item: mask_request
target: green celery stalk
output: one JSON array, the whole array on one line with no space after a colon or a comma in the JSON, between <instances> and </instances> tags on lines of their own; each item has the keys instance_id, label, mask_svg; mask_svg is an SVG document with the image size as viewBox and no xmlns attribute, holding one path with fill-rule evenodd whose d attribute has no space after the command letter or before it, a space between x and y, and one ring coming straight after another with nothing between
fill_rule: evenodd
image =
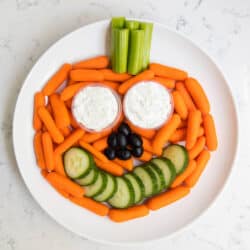
<instances>
[{"instance_id":1,"label":"green celery stalk","mask_svg":"<svg viewBox=\"0 0 250 250\"><path fill-rule=\"evenodd\" d=\"M150 60L150 53L152 37L153 27L153 23L141 22L140 25L140 29L145 31L144 40L144 47L142 57L142 68L143 70L147 68L149 64Z\"/></svg>"},{"instance_id":2,"label":"green celery stalk","mask_svg":"<svg viewBox=\"0 0 250 250\"><path fill-rule=\"evenodd\" d=\"M144 36L145 32L142 30L131 30L130 33L130 41L128 57L128 73L134 75L135 75L142 71L142 59L144 46Z\"/></svg>"},{"instance_id":3,"label":"green celery stalk","mask_svg":"<svg viewBox=\"0 0 250 250\"><path fill-rule=\"evenodd\" d=\"M127 29L112 29L112 43L113 49L111 57L112 59L112 69L117 73L126 73L127 71L127 62L128 54L129 34L129 30Z\"/></svg>"},{"instance_id":4,"label":"green celery stalk","mask_svg":"<svg viewBox=\"0 0 250 250\"><path fill-rule=\"evenodd\" d=\"M111 28L124 28L125 21L125 17L113 17L111 21Z\"/></svg>"},{"instance_id":5,"label":"green celery stalk","mask_svg":"<svg viewBox=\"0 0 250 250\"><path fill-rule=\"evenodd\" d=\"M130 20L125 20L125 28L128 28L130 30L139 29L139 27L140 23L138 21Z\"/></svg>"}]
</instances>

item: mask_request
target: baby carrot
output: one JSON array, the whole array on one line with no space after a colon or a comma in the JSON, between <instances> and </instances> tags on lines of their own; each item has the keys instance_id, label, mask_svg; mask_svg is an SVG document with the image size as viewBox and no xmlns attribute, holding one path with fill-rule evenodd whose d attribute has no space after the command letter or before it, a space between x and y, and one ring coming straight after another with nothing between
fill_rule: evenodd
<instances>
[{"instance_id":1,"label":"baby carrot","mask_svg":"<svg viewBox=\"0 0 250 250\"><path fill-rule=\"evenodd\" d=\"M127 122L129 125L132 131L148 139L152 139L155 135L156 134L156 130L152 129L142 129L138 127L137 127L130 122L128 120Z\"/></svg>"},{"instance_id":2,"label":"baby carrot","mask_svg":"<svg viewBox=\"0 0 250 250\"><path fill-rule=\"evenodd\" d=\"M41 169L45 169L46 168L45 163L43 150L42 141L42 132L37 132L34 137L34 149L36 157L36 161L38 165Z\"/></svg>"},{"instance_id":3,"label":"baby carrot","mask_svg":"<svg viewBox=\"0 0 250 250\"><path fill-rule=\"evenodd\" d=\"M177 187L159 195L155 196L151 198L146 202L146 206L150 209L152 210L156 210L168 205L182 198L188 194L189 194L190 190L188 187L180 186L178 187Z\"/></svg>"},{"instance_id":4,"label":"baby carrot","mask_svg":"<svg viewBox=\"0 0 250 250\"><path fill-rule=\"evenodd\" d=\"M175 80L162 77L156 77L156 76L152 79L155 81L161 84L167 88L170 88L171 89L175 87Z\"/></svg>"},{"instance_id":5,"label":"baby carrot","mask_svg":"<svg viewBox=\"0 0 250 250\"><path fill-rule=\"evenodd\" d=\"M89 84L91 83L89 82L81 82L79 83L78 83L70 85L63 89L63 90L60 95L60 97L62 101L66 101L70 99L82 88L88 85Z\"/></svg>"},{"instance_id":6,"label":"baby carrot","mask_svg":"<svg viewBox=\"0 0 250 250\"><path fill-rule=\"evenodd\" d=\"M111 161L104 162L99 160L100 159L95 158L95 162L98 168L103 169L105 171L117 176L119 176L123 175L124 171L122 167L119 165Z\"/></svg>"},{"instance_id":7,"label":"baby carrot","mask_svg":"<svg viewBox=\"0 0 250 250\"><path fill-rule=\"evenodd\" d=\"M85 61L76 62L78 63L73 64L73 69L100 69L107 68L109 64L109 58L106 56L98 56L93 58L92 58L84 60Z\"/></svg>"},{"instance_id":8,"label":"baby carrot","mask_svg":"<svg viewBox=\"0 0 250 250\"><path fill-rule=\"evenodd\" d=\"M50 103L49 101L46 106L47 111L48 111L52 118L54 118L54 116L51 104Z\"/></svg>"},{"instance_id":9,"label":"baby carrot","mask_svg":"<svg viewBox=\"0 0 250 250\"><path fill-rule=\"evenodd\" d=\"M64 128L70 125L70 119L67 107L66 108L65 104L60 98L58 94L52 94L49 98L52 108L55 121L56 125L59 129Z\"/></svg>"},{"instance_id":10,"label":"baby carrot","mask_svg":"<svg viewBox=\"0 0 250 250\"><path fill-rule=\"evenodd\" d=\"M121 160L116 158L114 161L116 163L124 168L129 171L131 171L133 168L133 160L132 158L127 160Z\"/></svg>"},{"instance_id":11,"label":"baby carrot","mask_svg":"<svg viewBox=\"0 0 250 250\"><path fill-rule=\"evenodd\" d=\"M153 144L152 144L154 152L156 155L160 155L162 154L162 150L164 146L167 142L171 136L175 131L179 125L181 121L180 117L178 114L174 114L170 120L169 122L168 122L162 127L158 130L153 140Z\"/></svg>"},{"instance_id":12,"label":"baby carrot","mask_svg":"<svg viewBox=\"0 0 250 250\"><path fill-rule=\"evenodd\" d=\"M152 153L153 152L153 148L151 142L147 139L143 137L142 136L143 147L145 150Z\"/></svg>"},{"instance_id":13,"label":"baby carrot","mask_svg":"<svg viewBox=\"0 0 250 250\"><path fill-rule=\"evenodd\" d=\"M39 107L44 106L45 106L45 100L44 96L42 92L37 92L34 96L34 109L33 113L34 111L33 118L33 128L38 131L39 130L42 128L42 123L38 115L37 111Z\"/></svg>"},{"instance_id":14,"label":"baby carrot","mask_svg":"<svg viewBox=\"0 0 250 250\"><path fill-rule=\"evenodd\" d=\"M126 73L116 73L114 72L110 69L104 69L99 71L103 74L104 78L104 80L118 82L122 82L126 81L132 77L132 76Z\"/></svg>"},{"instance_id":15,"label":"baby carrot","mask_svg":"<svg viewBox=\"0 0 250 250\"><path fill-rule=\"evenodd\" d=\"M83 136L82 140L88 143L92 143L104 137L105 137L110 134L111 130L109 129L107 130L102 132L94 133L87 133Z\"/></svg>"},{"instance_id":16,"label":"baby carrot","mask_svg":"<svg viewBox=\"0 0 250 250\"><path fill-rule=\"evenodd\" d=\"M138 158L137 159L141 161L147 162L151 160L152 158L152 153L148 152L144 150L143 154L141 154L143 155Z\"/></svg>"},{"instance_id":17,"label":"baby carrot","mask_svg":"<svg viewBox=\"0 0 250 250\"><path fill-rule=\"evenodd\" d=\"M181 120L181 122L178 127L179 128L186 128L187 126L187 120Z\"/></svg>"},{"instance_id":18,"label":"baby carrot","mask_svg":"<svg viewBox=\"0 0 250 250\"><path fill-rule=\"evenodd\" d=\"M70 195L70 194L61 189L60 189L55 186L54 185L55 190L61 195L65 198L68 199L69 199Z\"/></svg>"},{"instance_id":19,"label":"baby carrot","mask_svg":"<svg viewBox=\"0 0 250 250\"><path fill-rule=\"evenodd\" d=\"M45 107L40 107L38 110L38 114L41 120L42 120L51 136L54 142L59 143L61 143L64 139L63 135L61 133L58 128L57 128L53 119Z\"/></svg>"},{"instance_id":20,"label":"baby carrot","mask_svg":"<svg viewBox=\"0 0 250 250\"><path fill-rule=\"evenodd\" d=\"M109 208L105 205L101 203L97 202L90 198L84 197L70 197L69 199L74 203L80 206L85 208L94 213L101 216L106 216L108 214L109 210Z\"/></svg>"},{"instance_id":21,"label":"baby carrot","mask_svg":"<svg viewBox=\"0 0 250 250\"><path fill-rule=\"evenodd\" d=\"M173 91L172 94L174 102L174 108L176 112L181 118L181 119L186 120L188 115L188 110L183 98L182 97L178 91Z\"/></svg>"},{"instance_id":22,"label":"baby carrot","mask_svg":"<svg viewBox=\"0 0 250 250\"><path fill-rule=\"evenodd\" d=\"M183 99L187 107L187 108L189 111L194 110L196 109L195 104L194 104L192 99L187 90L183 82L179 81L176 84L176 90L179 92Z\"/></svg>"},{"instance_id":23,"label":"baby carrot","mask_svg":"<svg viewBox=\"0 0 250 250\"><path fill-rule=\"evenodd\" d=\"M46 169L41 169L41 171L40 172L43 177L46 178L46 177L48 173Z\"/></svg>"},{"instance_id":24,"label":"baby carrot","mask_svg":"<svg viewBox=\"0 0 250 250\"><path fill-rule=\"evenodd\" d=\"M62 155L58 155L54 154L55 168L55 172L63 176L67 176L66 175L64 168L64 165Z\"/></svg>"},{"instance_id":25,"label":"baby carrot","mask_svg":"<svg viewBox=\"0 0 250 250\"><path fill-rule=\"evenodd\" d=\"M108 148L107 139L109 138L105 137L103 138L98 140L93 143L93 147L97 149L99 151L103 151L107 146Z\"/></svg>"},{"instance_id":26,"label":"baby carrot","mask_svg":"<svg viewBox=\"0 0 250 250\"><path fill-rule=\"evenodd\" d=\"M70 135L71 133L71 129L68 127L63 127L65 128L61 128L60 130L64 137L66 137Z\"/></svg>"},{"instance_id":27,"label":"baby carrot","mask_svg":"<svg viewBox=\"0 0 250 250\"><path fill-rule=\"evenodd\" d=\"M151 63L149 69L153 71L157 77L158 76L159 76L168 78L176 80L183 80L187 78L188 76L187 72L181 70L176 68L166 66L161 64L155 63Z\"/></svg>"},{"instance_id":28,"label":"baby carrot","mask_svg":"<svg viewBox=\"0 0 250 250\"><path fill-rule=\"evenodd\" d=\"M206 144L208 149L212 151L216 150L217 148L218 143L217 138L215 126L213 116L209 114L207 114L203 116L203 123L206 139Z\"/></svg>"},{"instance_id":29,"label":"baby carrot","mask_svg":"<svg viewBox=\"0 0 250 250\"><path fill-rule=\"evenodd\" d=\"M184 171L184 172L177 176L173 183L171 184L171 188L174 188L182 184L184 180L192 174L196 167L196 162L193 160L191 160L188 164L188 165Z\"/></svg>"},{"instance_id":30,"label":"baby carrot","mask_svg":"<svg viewBox=\"0 0 250 250\"><path fill-rule=\"evenodd\" d=\"M200 137L199 137L196 142L194 146L189 150L188 151L189 159L194 159L201 153L205 146L206 140L204 136Z\"/></svg>"},{"instance_id":31,"label":"baby carrot","mask_svg":"<svg viewBox=\"0 0 250 250\"><path fill-rule=\"evenodd\" d=\"M117 91L119 87L120 84L116 82L110 81L104 81L101 83L108 87L112 88L112 89Z\"/></svg>"},{"instance_id":32,"label":"baby carrot","mask_svg":"<svg viewBox=\"0 0 250 250\"><path fill-rule=\"evenodd\" d=\"M201 112L198 110L193 110L195 111L190 111L188 118L187 130L186 143L186 148L189 150L194 146L198 137L200 125L202 120L201 119Z\"/></svg>"},{"instance_id":33,"label":"baby carrot","mask_svg":"<svg viewBox=\"0 0 250 250\"><path fill-rule=\"evenodd\" d=\"M179 128L181 129L176 129L176 131L170 136L169 141L173 143L180 142L180 141L184 141L186 137L186 130L187 132L186 128Z\"/></svg>"},{"instance_id":34,"label":"baby carrot","mask_svg":"<svg viewBox=\"0 0 250 250\"><path fill-rule=\"evenodd\" d=\"M79 128L78 128L70 135L59 145L55 148L55 155L60 155L62 154L75 144L76 142L82 138L85 132L85 131Z\"/></svg>"},{"instance_id":35,"label":"baby carrot","mask_svg":"<svg viewBox=\"0 0 250 250\"><path fill-rule=\"evenodd\" d=\"M202 87L198 81L196 79L192 78L189 78L185 80L185 85L194 102L197 107L202 113L202 114L206 114L210 112L210 105L207 97Z\"/></svg>"},{"instance_id":36,"label":"baby carrot","mask_svg":"<svg viewBox=\"0 0 250 250\"><path fill-rule=\"evenodd\" d=\"M76 129L79 128L79 124L78 123L73 116L71 112L69 112L70 122L71 126Z\"/></svg>"},{"instance_id":37,"label":"baby carrot","mask_svg":"<svg viewBox=\"0 0 250 250\"><path fill-rule=\"evenodd\" d=\"M76 82L71 79L70 78L67 82L67 86L69 86L75 84Z\"/></svg>"},{"instance_id":38,"label":"baby carrot","mask_svg":"<svg viewBox=\"0 0 250 250\"><path fill-rule=\"evenodd\" d=\"M121 94L125 94L128 89L138 82L144 80L149 80L153 79L154 75L154 72L150 70L146 70L133 77L124 82L119 86L118 91Z\"/></svg>"},{"instance_id":39,"label":"baby carrot","mask_svg":"<svg viewBox=\"0 0 250 250\"><path fill-rule=\"evenodd\" d=\"M110 209L109 214L108 214L111 220L117 222L122 222L137 218L145 216L149 214L149 209L144 205L139 205L124 209Z\"/></svg>"},{"instance_id":40,"label":"baby carrot","mask_svg":"<svg viewBox=\"0 0 250 250\"><path fill-rule=\"evenodd\" d=\"M201 126L200 126L198 134L198 137L200 137L204 135L204 128Z\"/></svg>"},{"instance_id":41,"label":"baby carrot","mask_svg":"<svg viewBox=\"0 0 250 250\"><path fill-rule=\"evenodd\" d=\"M87 143L85 141L81 139L79 142L80 146L83 147L83 148L91 153L97 158L101 161L104 162L109 162L109 161L104 154L103 154L94 148L94 147Z\"/></svg>"},{"instance_id":42,"label":"baby carrot","mask_svg":"<svg viewBox=\"0 0 250 250\"><path fill-rule=\"evenodd\" d=\"M86 82L95 81L100 82L104 80L104 76L103 75L100 71L91 69L78 69L74 70L71 70L70 74L70 78L75 81L79 81L81 82L88 81Z\"/></svg>"},{"instance_id":43,"label":"baby carrot","mask_svg":"<svg viewBox=\"0 0 250 250\"><path fill-rule=\"evenodd\" d=\"M81 198L84 194L84 189L80 186L72 181L66 177L60 175L54 172L50 172L46 177L46 178L51 185L56 187L68 193L73 196Z\"/></svg>"},{"instance_id":44,"label":"baby carrot","mask_svg":"<svg viewBox=\"0 0 250 250\"><path fill-rule=\"evenodd\" d=\"M72 102L72 97L70 100L69 98L66 102L65 100L65 104L69 110L70 108L71 110Z\"/></svg>"},{"instance_id":45,"label":"baby carrot","mask_svg":"<svg viewBox=\"0 0 250 250\"><path fill-rule=\"evenodd\" d=\"M72 65L70 64L64 64L50 79L47 83L42 90L43 94L46 96L48 96L55 92L55 91L68 77L69 72L72 68Z\"/></svg>"},{"instance_id":46,"label":"baby carrot","mask_svg":"<svg viewBox=\"0 0 250 250\"><path fill-rule=\"evenodd\" d=\"M196 160L196 164L197 164L196 168L190 176L185 180L185 184L190 187L192 187L196 184L205 168L207 163L208 162L210 158L210 154L209 151L205 150L203 150L197 158Z\"/></svg>"},{"instance_id":47,"label":"baby carrot","mask_svg":"<svg viewBox=\"0 0 250 250\"><path fill-rule=\"evenodd\" d=\"M46 167L49 172L53 170L54 170L55 167L53 153L53 145L51 137L49 133L47 132L46 132L42 134L42 141L44 156Z\"/></svg>"}]
</instances>

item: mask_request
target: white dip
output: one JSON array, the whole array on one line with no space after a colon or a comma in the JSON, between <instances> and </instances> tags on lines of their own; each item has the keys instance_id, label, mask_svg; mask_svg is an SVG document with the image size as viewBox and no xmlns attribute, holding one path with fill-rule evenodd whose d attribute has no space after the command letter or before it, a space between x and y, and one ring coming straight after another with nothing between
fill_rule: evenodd
<instances>
[{"instance_id":1,"label":"white dip","mask_svg":"<svg viewBox=\"0 0 250 250\"><path fill-rule=\"evenodd\" d=\"M72 107L72 112L76 120L86 128L91 130L100 131L108 126L114 122L117 117L118 113L118 104L117 100L115 96L110 89L98 85L89 86L84 88L78 92L74 99Z\"/></svg>"},{"instance_id":2,"label":"white dip","mask_svg":"<svg viewBox=\"0 0 250 250\"><path fill-rule=\"evenodd\" d=\"M156 82L152 81L143 81L130 88L125 97L124 102L124 111L127 118L135 125L142 128L148 129L152 128L156 128L162 125L167 119L171 114L172 110L172 106L171 95L164 86Z\"/></svg>"}]
</instances>

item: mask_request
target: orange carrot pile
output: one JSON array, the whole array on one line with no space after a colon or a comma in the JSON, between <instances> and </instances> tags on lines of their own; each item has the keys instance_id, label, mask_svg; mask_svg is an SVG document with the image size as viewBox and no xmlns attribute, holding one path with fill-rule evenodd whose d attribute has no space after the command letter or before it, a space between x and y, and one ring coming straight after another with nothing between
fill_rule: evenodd
<instances>
[{"instance_id":1,"label":"orange carrot pile","mask_svg":"<svg viewBox=\"0 0 250 250\"><path fill-rule=\"evenodd\" d=\"M55 166L53 154L53 145L51 137L49 133L47 132L46 132L42 134L42 142L44 155L46 167L49 172L53 170Z\"/></svg>"},{"instance_id":2,"label":"orange carrot pile","mask_svg":"<svg viewBox=\"0 0 250 250\"><path fill-rule=\"evenodd\" d=\"M96 70L86 69L75 69L77 70L73 70L70 72L70 76L71 80L83 82L85 81L88 82L96 82L94 81L100 82L104 80L104 76L103 75L100 71Z\"/></svg>"},{"instance_id":3,"label":"orange carrot pile","mask_svg":"<svg viewBox=\"0 0 250 250\"><path fill-rule=\"evenodd\" d=\"M38 112L38 108L44 106L45 106L45 100L44 96L42 92L37 92L34 97L34 106L33 123L33 128L38 131L39 130L42 128L42 123L39 117Z\"/></svg>"}]
</instances>

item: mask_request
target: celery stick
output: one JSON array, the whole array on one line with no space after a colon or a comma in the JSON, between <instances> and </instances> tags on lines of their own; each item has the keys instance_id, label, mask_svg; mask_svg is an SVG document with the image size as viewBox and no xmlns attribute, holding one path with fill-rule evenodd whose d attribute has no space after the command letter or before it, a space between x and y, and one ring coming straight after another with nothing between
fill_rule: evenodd
<instances>
[{"instance_id":1,"label":"celery stick","mask_svg":"<svg viewBox=\"0 0 250 250\"><path fill-rule=\"evenodd\" d=\"M139 29L139 27L140 23L138 21L130 20L126 20L125 23L125 28L128 28L130 30Z\"/></svg>"},{"instance_id":2,"label":"celery stick","mask_svg":"<svg viewBox=\"0 0 250 250\"><path fill-rule=\"evenodd\" d=\"M130 33L130 41L128 59L128 73L135 75L139 73L142 69L142 61L144 38L144 33L146 33L142 30L131 30Z\"/></svg>"},{"instance_id":3,"label":"celery stick","mask_svg":"<svg viewBox=\"0 0 250 250\"><path fill-rule=\"evenodd\" d=\"M147 68L149 64L150 60L150 54L151 44L153 28L153 23L140 22L140 29L145 31L144 40L144 47L142 57L142 68L143 70Z\"/></svg>"},{"instance_id":4,"label":"celery stick","mask_svg":"<svg viewBox=\"0 0 250 250\"><path fill-rule=\"evenodd\" d=\"M128 54L129 34L129 30L127 29L112 29L112 43L113 43L112 47L113 49L111 57L112 59L112 70L118 73L126 73L127 71L127 62Z\"/></svg>"},{"instance_id":5,"label":"celery stick","mask_svg":"<svg viewBox=\"0 0 250 250\"><path fill-rule=\"evenodd\" d=\"M113 17L111 21L111 27L114 28L123 28L125 23L125 17Z\"/></svg>"}]
</instances>

